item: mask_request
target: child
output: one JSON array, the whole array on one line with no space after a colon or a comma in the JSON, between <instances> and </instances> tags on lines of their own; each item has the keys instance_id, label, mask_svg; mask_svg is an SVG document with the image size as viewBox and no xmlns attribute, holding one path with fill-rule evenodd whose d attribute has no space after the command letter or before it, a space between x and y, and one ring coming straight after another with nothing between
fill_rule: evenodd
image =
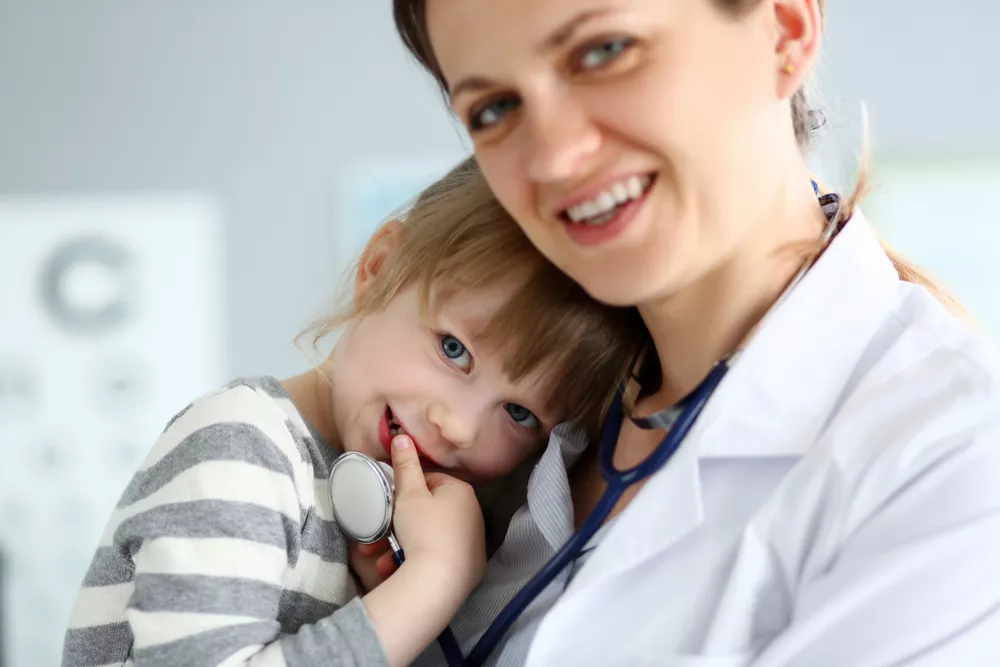
<instances>
[{"instance_id":1,"label":"child","mask_svg":"<svg viewBox=\"0 0 1000 667\"><path fill-rule=\"evenodd\" d=\"M328 358L315 370L280 383L270 378L242 379L201 398L173 418L121 498L85 578L65 639L63 665L406 665L445 627L483 573L483 518L469 485L500 479L538 451L554 424L571 419L593 434L614 389L642 344L641 328L631 311L601 306L539 255L493 197L471 157L426 190L401 222L389 222L372 238L358 263L352 309L319 325L314 342L338 329L342 332ZM362 598L349 571L346 542L331 517L328 477L331 465L342 451L360 451L395 465L397 492L395 528L408 560L394 575Z\"/></svg>"}]
</instances>

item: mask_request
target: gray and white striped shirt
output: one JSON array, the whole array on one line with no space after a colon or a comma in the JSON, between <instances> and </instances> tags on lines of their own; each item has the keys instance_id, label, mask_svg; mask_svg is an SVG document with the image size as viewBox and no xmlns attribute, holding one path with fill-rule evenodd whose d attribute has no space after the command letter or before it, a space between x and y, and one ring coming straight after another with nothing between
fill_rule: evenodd
<instances>
[{"instance_id":1,"label":"gray and white striped shirt","mask_svg":"<svg viewBox=\"0 0 1000 667\"><path fill-rule=\"evenodd\" d=\"M365 611L347 564L346 543L332 517L328 484L329 469L338 453L309 428L276 379L241 379L194 402L171 421L123 495L110 520L79 594L64 643L63 667L95 667L107 665L247 665L285 667L316 665L365 667L386 665L386 658Z\"/></svg>"}]
</instances>

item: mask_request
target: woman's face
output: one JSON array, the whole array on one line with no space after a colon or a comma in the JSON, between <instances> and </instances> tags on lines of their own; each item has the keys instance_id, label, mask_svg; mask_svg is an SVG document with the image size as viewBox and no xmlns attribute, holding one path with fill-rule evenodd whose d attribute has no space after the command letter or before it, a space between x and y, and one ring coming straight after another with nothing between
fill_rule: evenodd
<instances>
[{"instance_id":1,"label":"woman's face","mask_svg":"<svg viewBox=\"0 0 1000 667\"><path fill-rule=\"evenodd\" d=\"M456 110L473 138L477 159L497 196L545 255L602 302L633 306L669 297L724 265L752 238L749 232L759 220L750 203L770 196L767 190L787 165L786 145L794 145L787 98L793 92L782 69L783 32L789 20L778 3L768 0L736 19L705 0L428 0L428 28Z\"/></svg>"}]
</instances>

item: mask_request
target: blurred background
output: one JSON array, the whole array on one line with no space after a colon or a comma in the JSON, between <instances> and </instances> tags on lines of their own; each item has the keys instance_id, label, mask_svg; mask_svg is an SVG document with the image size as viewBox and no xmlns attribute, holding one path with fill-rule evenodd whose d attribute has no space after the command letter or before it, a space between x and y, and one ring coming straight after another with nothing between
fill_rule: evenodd
<instances>
[{"instance_id":1,"label":"blurred background","mask_svg":"<svg viewBox=\"0 0 1000 667\"><path fill-rule=\"evenodd\" d=\"M298 373L309 363L292 342L299 330L330 307L348 263L377 222L468 151L431 82L408 60L393 31L389 2L200 2L0 1L0 667L50 667L59 663L61 637L79 583L112 505L166 421L195 396L237 375ZM984 0L841 0L830 3L825 55L816 82L817 104L828 117L812 159L823 180L840 188L853 182L861 133L861 103L868 108L875 160L867 214L891 242L934 273L961 298L988 336L1000 336L1000 301L993 293L1000 271L993 259L1000 240L996 199L1000 194L1000 99L993 70L1000 61L1000 4Z\"/></svg>"}]
</instances>

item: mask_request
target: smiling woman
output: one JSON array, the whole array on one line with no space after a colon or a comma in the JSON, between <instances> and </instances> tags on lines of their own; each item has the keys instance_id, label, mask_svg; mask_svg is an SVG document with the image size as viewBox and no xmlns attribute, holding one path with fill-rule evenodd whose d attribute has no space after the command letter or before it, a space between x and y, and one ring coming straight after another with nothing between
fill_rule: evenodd
<instances>
[{"instance_id":1,"label":"smiling woman","mask_svg":"<svg viewBox=\"0 0 1000 667\"><path fill-rule=\"evenodd\" d=\"M917 270L884 248L856 205L865 180L848 196L819 191L803 156L817 123L803 92L823 40L823 0L395 0L393 11L402 40L436 80L471 137L478 163L497 198L546 257L600 302L638 308L656 349L637 372L632 420L608 424L609 462L590 448L575 465L537 473L529 496L568 499L555 509L530 504L515 517L506 541L453 626L467 654L521 587L552 557L604 502L608 468L629 469L652 455L677 414L689 414L692 392L731 366L670 463L617 499L600 533L536 600L491 656L494 665L659 664L791 665L989 664L1000 656L1000 585L989 565L1000 555L1000 377L993 350L936 298L940 291Z\"/></svg>"},{"instance_id":2,"label":"smiling woman","mask_svg":"<svg viewBox=\"0 0 1000 667\"><path fill-rule=\"evenodd\" d=\"M481 136L488 130L494 132L520 110L522 101L515 91L504 91L503 82L475 74L449 83L432 46L427 18L427 0L394 3L396 23L403 41L418 60L434 77L475 140L488 141L489 136ZM601 33L601 20L617 14L620 22L626 6L609 2L607 6L590 9L584 8L540 42L549 51L565 48L574 36L591 33L597 34L569 53L567 62L559 64L578 78L587 77L593 82L626 74L642 65L643 48L649 48L635 36ZM613 203L624 209L621 192L631 184L626 180L594 193L575 206L568 201L556 214L573 222L605 227L610 220L621 221L628 216L628 209L620 216L607 215ZM822 126L823 113L810 109L800 69L790 62L783 65L783 72L799 83L788 101L792 131L801 151L808 152L814 131ZM922 285L943 301L954 307L952 299L918 266L887 247L886 251L902 280ZM691 141L701 140L692 132L707 132L721 139L720 125L710 116L699 114L675 124L679 131L691 135ZM762 0L705 0L735 21L762 7ZM568 227L568 232L578 237L584 245L615 234L615 229L589 229L580 224ZM844 201L845 213L849 214L865 192L867 165L863 163L854 193ZM640 181L644 189L651 179L644 175L632 175L630 201L637 198L635 183ZM653 108L671 108L668 99L647 98ZM727 104L726 85L717 89L724 94L712 105L724 108ZM815 4L821 21L825 0L817 0ZM705 89L712 85L709 81L695 81L695 85ZM636 131L641 132L647 128L637 126ZM720 50L718 59L726 58Z\"/></svg>"}]
</instances>

